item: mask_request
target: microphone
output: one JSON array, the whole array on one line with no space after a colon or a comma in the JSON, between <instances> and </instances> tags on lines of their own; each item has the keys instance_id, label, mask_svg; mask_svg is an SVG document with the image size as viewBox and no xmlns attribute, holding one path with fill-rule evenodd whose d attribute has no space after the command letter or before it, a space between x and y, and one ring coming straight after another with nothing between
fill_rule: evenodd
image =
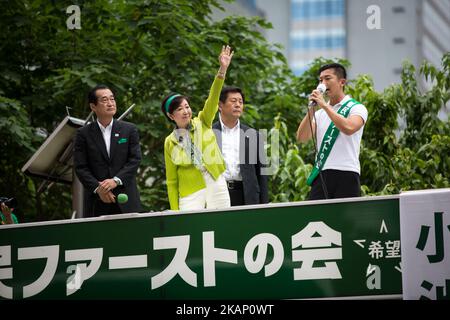
<instances>
[{"instance_id":1,"label":"microphone","mask_svg":"<svg viewBox=\"0 0 450 320\"><path fill-rule=\"evenodd\" d=\"M118 193L117 199L119 204L123 204L127 203L128 199L128 198L127 194L121 193L119 195Z\"/></svg>"},{"instance_id":2,"label":"microphone","mask_svg":"<svg viewBox=\"0 0 450 320\"><path fill-rule=\"evenodd\" d=\"M322 94L327 90L326 86L322 83L321 83L317 86L316 90L317 90ZM317 106L317 103L315 101L311 100L308 105L310 107Z\"/></svg>"}]
</instances>

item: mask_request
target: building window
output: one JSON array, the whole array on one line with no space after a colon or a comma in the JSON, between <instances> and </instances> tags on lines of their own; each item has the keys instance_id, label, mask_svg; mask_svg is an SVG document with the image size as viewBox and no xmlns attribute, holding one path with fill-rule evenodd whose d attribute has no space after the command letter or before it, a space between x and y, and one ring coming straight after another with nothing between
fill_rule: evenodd
<instances>
[{"instance_id":1,"label":"building window","mask_svg":"<svg viewBox=\"0 0 450 320\"><path fill-rule=\"evenodd\" d=\"M400 37L396 37L394 38L393 39L393 43L396 44L404 44L406 42L405 39L406 38Z\"/></svg>"},{"instance_id":2,"label":"building window","mask_svg":"<svg viewBox=\"0 0 450 320\"><path fill-rule=\"evenodd\" d=\"M344 16L344 11L345 5L344 0L293 0L291 3L292 18L295 20L305 20L321 18L341 17Z\"/></svg>"},{"instance_id":3,"label":"building window","mask_svg":"<svg viewBox=\"0 0 450 320\"><path fill-rule=\"evenodd\" d=\"M327 49L331 50L339 48L343 48L345 45L345 36L316 36L314 37L309 37L291 38L291 44L294 49L306 50L317 49Z\"/></svg>"},{"instance_id":4,"label":"building window","mask_svg":"<svg viewBox=\"0 0 450 320\"><path fill-rule=\"evenodd\" d=\"M394 6L392 9L393 13L397 14L404 13L405 13L406 9L405 11L405 7L401 6Z\"/></svg>"},{"instance_id":5,"label":"building window","mask_svg":"<svg viewBox=\"0 0 450 320\"><path fill-rule=\"evenodd\" d=\"M253 12L257 10L256 1L254 0L238 0L235 2L237 2L244 6L245 7L249 8Z\"/></svg>"}]
</instances>

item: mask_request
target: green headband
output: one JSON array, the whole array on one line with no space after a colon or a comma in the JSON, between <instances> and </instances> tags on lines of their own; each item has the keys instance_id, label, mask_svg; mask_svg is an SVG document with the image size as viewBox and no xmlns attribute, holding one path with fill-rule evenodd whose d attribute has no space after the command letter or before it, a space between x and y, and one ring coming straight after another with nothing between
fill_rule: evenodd
<instances>
[{"instance_id":1,"label":"green headband","mask_svg":"<svg viewBox=\"0 0 450 320\"><path fill-rule=\"evenodd\" d=\"M181 96L180 94L174 94L174 95L167 99L166 104L165 102L165 107L166 113L169 113L169 107L174 98Z\"/></svg>"}]
</instances>

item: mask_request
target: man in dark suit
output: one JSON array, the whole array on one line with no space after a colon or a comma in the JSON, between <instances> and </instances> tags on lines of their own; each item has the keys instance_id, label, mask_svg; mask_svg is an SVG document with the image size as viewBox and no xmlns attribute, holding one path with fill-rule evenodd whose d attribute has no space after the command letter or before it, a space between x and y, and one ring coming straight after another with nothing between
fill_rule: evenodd
<instances>
[{"instance_id":1,"label":"man in dark suit","mask_svg":"<svg viewBox=\"0 0 450 320\"><path fill-rule=\"evenodd\" d=\"M268 180L262 169L265 165L264 148L264 142L259 135L258 131L242 123L239 119L243 112L244 106L244 95L241 89L236 87L226 87L222 89L219 102L219 109L220 115L219 120L212 125L220 148L224 157L227 169L224 174L228 187L232 206L243 205L268 203Z\"/></svg>"},{"instance_id":2,"label":"man in dark suit","mask_svg":"<svg viewBox=\"0 0 450 320\"><path fill-rule=\"evenodd\" d=\"M84 217L93 217L108 214L115 214L141 211L141 205L135 177L141 158L141 152L139 142L139 135L136 127L130 123L113 119L117 109L113 93L107 86L98 85L89 92L88 98L90 107L97 116L95 121L77 130L74 146L74 167L77 175L84 187ZM126 194L129 199L119 204L116 197L121 193Z\"/></svg>"}]
</instances>

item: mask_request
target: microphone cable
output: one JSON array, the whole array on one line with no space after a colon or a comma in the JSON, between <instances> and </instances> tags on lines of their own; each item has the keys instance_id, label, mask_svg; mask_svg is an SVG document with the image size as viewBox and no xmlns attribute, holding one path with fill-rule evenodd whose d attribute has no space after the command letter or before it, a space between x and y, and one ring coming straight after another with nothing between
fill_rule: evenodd
<instances>
[{"instance_id":1,"label":"microphone cable","mask_svg":"<svg viewBox=\"0 0 450 320\"><path fill-rule=\"evenodd\" d=\"M314 106L312 106L313 110L313 116L315 124L315 129L313 134L312 121L310 114L309 106L307 111L308 113L308 118L313 142L314 146L314 165L317 159L317 151L319 147L318 147L316 143L317 129L317 119L316 121ZM319 171L319 176L321 180L322 190L326 199L328 199L328 191L323 178L322 174L322 170Z\"/></svg>"}]
</instances>

